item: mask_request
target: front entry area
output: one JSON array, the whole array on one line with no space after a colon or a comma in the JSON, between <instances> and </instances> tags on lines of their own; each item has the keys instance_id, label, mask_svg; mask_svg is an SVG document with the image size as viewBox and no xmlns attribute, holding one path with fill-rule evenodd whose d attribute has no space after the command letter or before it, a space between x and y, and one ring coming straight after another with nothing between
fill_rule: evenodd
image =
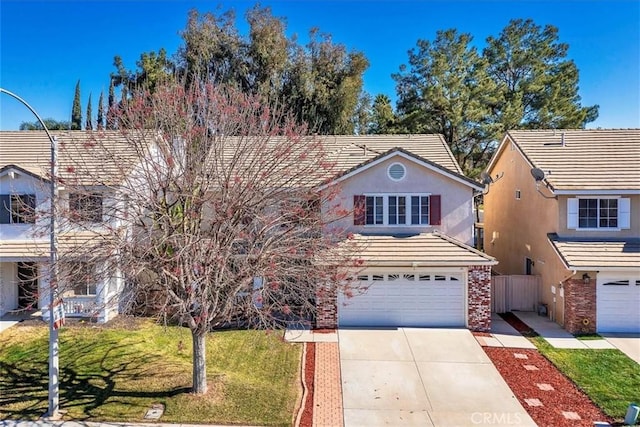
<instances>
[{"instance_id":1,"label":"front entry area","mask_svg":"<svg viewBox=\"0 0 640 427\"><path fill-rule=\"evenodd\" d=\"M10 313L17 310L26 310L30 311L39 309L39 273L38 263L29 261L17 261L15 262L0 262L0 316Z\"/></svg>"},{"instance_id":2,"label":"front entry area","mask_svg":"<svg viewBox=\"0 0 640 427\"><path fill-rule=\"evenodd\" d=\"M362 292L354 291L350 297L341 294L338 298L338 319L339 327L397 327L401 326L418 327L466 327L466 273L461 271L385 271L367 270L357 277L359 285L365 288Z\"/></svg>"}]
</instances>

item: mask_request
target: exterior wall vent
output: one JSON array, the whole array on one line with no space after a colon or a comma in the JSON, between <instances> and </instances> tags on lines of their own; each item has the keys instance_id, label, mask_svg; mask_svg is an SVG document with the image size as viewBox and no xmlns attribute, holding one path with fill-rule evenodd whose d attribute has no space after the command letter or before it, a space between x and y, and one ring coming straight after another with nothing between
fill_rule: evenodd
<instances>
[{"instance_id":1,"label":"exterior wall vent","mask_svg":"<svg viewBox=\"0 0 640 427\"><path fill-rule=\"evenodd\" d=\"M406 170L404 166L400 163L394 163L388 167L388 175L391 180L396 181L400 181L404 178L406 174Z\"/></svg>"}]
</instances>

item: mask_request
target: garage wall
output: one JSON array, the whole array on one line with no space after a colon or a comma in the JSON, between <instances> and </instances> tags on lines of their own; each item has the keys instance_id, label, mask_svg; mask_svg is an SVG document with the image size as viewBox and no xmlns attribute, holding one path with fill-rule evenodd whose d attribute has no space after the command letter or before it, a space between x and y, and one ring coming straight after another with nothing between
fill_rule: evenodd
<instances>
[{"instance_id":1,"label":"garage wall","mask_svg":"<svg viewBox=\"0 0 640 427\"><path fill-rule=\"evenodd\" d=\"M470 266L468 270L468 328L473 331L489 332L491 328L491 266Z\"/></svg>"}]
</instances>

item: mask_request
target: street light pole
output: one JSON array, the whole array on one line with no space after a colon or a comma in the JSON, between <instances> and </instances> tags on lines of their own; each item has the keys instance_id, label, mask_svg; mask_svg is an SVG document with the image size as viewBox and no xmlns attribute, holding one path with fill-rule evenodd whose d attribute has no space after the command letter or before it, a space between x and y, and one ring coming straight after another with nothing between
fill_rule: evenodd
<instances>
[{"instance_id":1,"label":"street light pole","mask_svg":"<svg viewBox=\"0 0 640 427\"><path fill-rule=\"evenodd\" d=\"M54 419L59 416L59 343L58 330L54 318L54 304L56 301L58 284L57 281L57 265L58 255L57 251L56 214L56 204L58 197L58 191L56 183L57 177L57 139L51 135L44 122L37 113L27 102L17 95L0 87L0 93L4 93L16 99L29 109L35 116L45 131L50 141L50 160L51 164L50 169L50 244L49 291L49 376L48 399L48 417Z\"/></svg>"}]
</instances>

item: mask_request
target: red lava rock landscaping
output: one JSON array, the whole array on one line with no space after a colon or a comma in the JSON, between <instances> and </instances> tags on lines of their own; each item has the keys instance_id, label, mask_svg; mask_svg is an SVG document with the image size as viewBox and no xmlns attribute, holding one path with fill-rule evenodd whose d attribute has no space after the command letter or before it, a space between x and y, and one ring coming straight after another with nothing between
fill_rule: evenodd
<instances>
[{"instance_id":1,"label":"red lava rock landscaping","mask_svg":"<svg viewBox=\"0 0 640 427\"><path fill-rule=\"evenodd\" d=\"M522 405L536 423L544 427L592 427L596 421L605 422L613 424L613 420L602 412L597 406L547 359L536 350L524 349L482 347ZM511 313L500 314L508 323L524 336L536 336L535 331Z\"/></svg>"},{"instance_id":2,"label":"red lava rock landscaping","mask_svg":"<svg viewBox=\"0 0 640 427\"><path fill-rule=\"evenodd\" d=\"M607 416L582 392L549 361L536 350L505 348L496 348L484 347L485 351L522 405L536 423L541 426L565 427L592 427L596 421L613 423L612 419Z\"/></svg>"},{"instance_id":3,"label":"red lava rock landscaping","mask_svg":"<svg viewBox=\"0 0 640 427\"><path fill-rule=\"evenodd\" d=\"M299 427L312 427L313 423L313 410L314 384L315 362L315 343L310 342L306 344L306 357L304 361L304 369L305 381L307 389L307 394L306 401L302 403L304 406L303 412L299 422Z\"/></svg>"}]
</instances>

